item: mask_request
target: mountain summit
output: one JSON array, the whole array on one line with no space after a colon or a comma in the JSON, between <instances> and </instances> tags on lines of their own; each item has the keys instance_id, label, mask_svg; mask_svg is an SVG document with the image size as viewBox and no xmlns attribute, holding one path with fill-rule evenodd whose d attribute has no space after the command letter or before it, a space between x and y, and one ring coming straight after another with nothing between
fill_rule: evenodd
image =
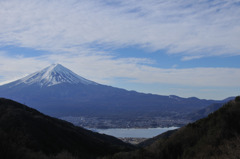
<instances>
[{"instance_id":1,"label":"mountain summit","mask_svg":"<svg viewBox=\"0 0 240 159\"><path fill-rule=\"evenodd\" d=\"M25 83L23 84L31 85L36 84L41 86L41 87L45 86L46 87L56 85L61 83L65 83L76 84L80 83L88 85L89 84L95 84L97 83L88 80L76 74L70 70L66 68L60 64L52 64L52 65L40 71L38 71L23 78L15 82L15 86L18 85Z\"/></svg>"}]
</instances>

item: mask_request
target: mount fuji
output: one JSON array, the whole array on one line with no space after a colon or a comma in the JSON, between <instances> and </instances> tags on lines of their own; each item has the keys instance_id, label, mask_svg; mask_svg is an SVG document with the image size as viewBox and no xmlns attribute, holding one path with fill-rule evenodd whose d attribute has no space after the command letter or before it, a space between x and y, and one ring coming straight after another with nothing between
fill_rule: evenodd
<instances>
[{"instance_id":1,"label":"mount fuji","mask_svg":"<svg viewBox=\"0 0 240 159\"><path fill-rule=\"evenodd\" d=\"M36 72L16 81L0 86L0 97L9 98L28 105L41 111L49 115L57 117L68 116L106 117L123 118L155 117L169 117L179 115L196 111L205 107L219 101L209 100L203 100L196 98L183 98L176 96L165 96L141 93L134 91L129 91L122 89L104 85L86 79L76 74L70 70L59 64L54 64L44 69Z\"/></svg>"},{"instance_id":2,"label":"mount fuji","mask_svg":"<svg viewBox=\"0 0 240 159\"><path fill-rule=\"evenodd\" d=\"M54 64L42 70L35 73L29 75L24 78L21 79L16 81L16 86L21 84L32 85L34 84L39 85L42 87L46 87L55 85L63 83L76 84L80 83L88 85L89 84L95 84L97 83L93 82L81 77L70 70L66 68L59 64Z\"/></svg>"}]
</instances>

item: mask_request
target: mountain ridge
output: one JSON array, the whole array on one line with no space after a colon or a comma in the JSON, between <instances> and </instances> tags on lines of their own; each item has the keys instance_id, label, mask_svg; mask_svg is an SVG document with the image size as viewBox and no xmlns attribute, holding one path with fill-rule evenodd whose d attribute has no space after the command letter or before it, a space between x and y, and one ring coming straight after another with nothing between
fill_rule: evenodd
<instances>
[{"instance_id":1,"label":"mountain ridge","mask_svg":"<svg viewBox=\"0 0 240 159\"><path fill-rule=\"evenodd\" d=\"M147 94L134 91L128 91L124 89L114 87L100 84L94 82L77 75L63 66L59 65L53 65L46 68L14 82L13 82L0 86L0 97L8 98L28 105L42 112L55 117L77 116L81 116L95 118L95 117L100 118L105 117L115 121L120 118L133 122L141 119L140 123L144 122L150 118L156 120L149 124L151 125L158 126L177 126L186 124L188 121L183 120L176 120L180 118L185 114L188 114L196 111L214 103L222 101L208 100L204 100L196 98L183 98L175 96L165 96L153 94ZM70 75L73 75L73 80L69 80ZM53 70L56 67L60 69ZM174 122L169 121L170 118ZM167 120L169 123L163 122ZM120 124L113 124L117 126ZM134 126L137 127L136 123Z\"/></svg>"}]
</instances>

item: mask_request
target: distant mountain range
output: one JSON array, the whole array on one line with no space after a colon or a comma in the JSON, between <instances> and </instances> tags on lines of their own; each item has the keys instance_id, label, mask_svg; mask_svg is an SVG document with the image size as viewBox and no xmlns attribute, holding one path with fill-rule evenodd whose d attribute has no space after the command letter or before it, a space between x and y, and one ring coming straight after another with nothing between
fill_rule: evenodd
<instances>
[{"instance_id":1,"label":"distant mountain range","mask_svg":"<svg viewBox=\"0 0 240 159\"><path fill-rule=\"evenodd\" d=\"M122 89L104 85L88 80L74 73L70 70L59 64L54 64L44 69L36 72L16 81L0 86L0 97L9 98L28 105L41 111L42 112L55 117L72 116L98 117L117 118L126 118L124 119L151 117L172 118L195 112L208 106L214 103L221 103L224 101L204 100L192 97L193 98L183 98L176 96L165 96L141 93L134 91L129 91Z\"/></svg>"},{"instance_id":2,"label":"distant mountain range","mask_svg":"<svg viewBox=\"0 0 240 159\"><path fill-rule=\"evenodd\" d=\"M96 133L79 127L77 127L72 124L65 121L50 117L24 105L11 100L0 98L0 158L3 159L78 159L76 158L93 159L102 156L108 155L122 151L134 150L134 147L119 140L113 137Z\"/></svg>"}]
</instances>

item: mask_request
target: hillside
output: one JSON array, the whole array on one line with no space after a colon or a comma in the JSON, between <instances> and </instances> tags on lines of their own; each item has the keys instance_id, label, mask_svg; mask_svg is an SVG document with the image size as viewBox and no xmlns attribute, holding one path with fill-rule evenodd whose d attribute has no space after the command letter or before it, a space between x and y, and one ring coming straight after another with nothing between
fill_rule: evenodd
<instances>
[{"instance_id":1,"label":"hillside","mask_svg":"<svg viewBox=\"0 0 240 159\"><path fill-rule=\"evenodd\" d=\"M215 103L208 106L209 107L204 108L192 113L187 114L186 117L186 118L190 120L195 121L208 116L210 114L214 112L220 108L225 104L223 103Z\"/></svg>"},{"instance_id":2,"label":"hillside","mask_svg":"<svg viewBox=\"0 0 240 159\"><path fill-rule=\"evenodd\" d=\"M195 159L208 158L212 159L219 158L217 159L232 158L239 158L240 154L240 97L236 97L235 100L231 101L226 104L221 108L207 117L199 120L186 126L181 128L175 132L169 135L163 135L159 136L155 142L149 146L148 146L143 149L128 153L120 153L108 158L115 159L131 159L135 158L152 159L177 159Z\"/></svg>"},{"instance_id":3,"label":"hillside","mask_svg":"<svg viewBox=\"0 0 240 159\"><path fill-rule=\"evenodd\" d=\"M112 154L121 151L131 150L133 147L113 137L96 133L73 125L73 124L54 118L45 115L31 108L11 100L0 98L0 158L7 159L25 159L32 158L36 159L61 158L95 158L98 156L102 156Z\"/></svg>"}]
</instances>

